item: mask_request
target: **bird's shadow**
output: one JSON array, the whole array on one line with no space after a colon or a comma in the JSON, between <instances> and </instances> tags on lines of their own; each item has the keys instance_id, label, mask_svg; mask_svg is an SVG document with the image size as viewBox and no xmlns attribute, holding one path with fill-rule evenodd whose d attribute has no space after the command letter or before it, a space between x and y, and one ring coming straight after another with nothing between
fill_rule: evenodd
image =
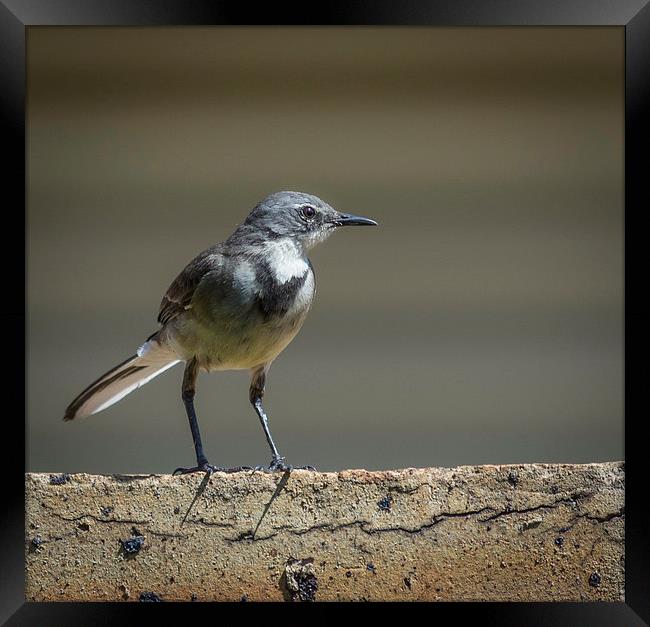
<instances>
[{"instance_id":1,"label":"bird's shadow","mask_svg":"<svg viewBox=\"0 0 650 627\"><path fill-rule=\"evenodd\" d=\"M276 499L287 484L291 473L291 469L287 469L284 473L279 482L274 492L269 501L266 505L258 522L250 537L254 542L256 534L271 506L274 500Z\"/></svg>"},{"instance_id":2,"label":"bird's shadow","mask_svg":"<svg viewBox=\"0 0 650 627\"><path fill-rule=\"evenodd\" d=\"M194 497L189 506L181 522L181 526L185 523L190 512L192 508L196 502L204 492L209 482L211 474L210 472L206 472L204 477L198 487Z\"/></svg>"},{"instance_id":3,"label":"bird's shadow","mask_svg":"<svg viewBox=\"0 0 650 627\"><path fill-rule=\"evenodd\" d=\"M251 534L245 534L254 542L256 534L268 512L273 502L280 494L287 484L291 473L291 469L287 469L283 474L273 494L268 502L265 506L260 518ZM194 505L204 492L210 480L211 473L207 472L199 485L195 494L181 522L181 526L185 523Z\"/></svg>"}]
</instances>

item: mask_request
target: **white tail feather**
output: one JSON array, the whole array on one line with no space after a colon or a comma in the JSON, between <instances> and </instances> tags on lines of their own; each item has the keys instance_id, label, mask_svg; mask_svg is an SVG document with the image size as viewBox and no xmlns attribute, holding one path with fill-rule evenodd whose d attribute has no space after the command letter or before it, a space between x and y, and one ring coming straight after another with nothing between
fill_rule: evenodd
<instances>
[{"instance_id":1,"label":"white tail feather","mask_svg":"<svg viewBox=\"0 0 650 627\"><path fill-rule=\"evenodd\" d=\"M177 364L180 360L166 348L160 346L155 340L150 339L138 350L138 354L115 367L85 389L67 408L64 420L71 420L75 418L84 417L97 413L109 407L130 393L148 382L163 372Z\"/></svg>"}]
</instances>

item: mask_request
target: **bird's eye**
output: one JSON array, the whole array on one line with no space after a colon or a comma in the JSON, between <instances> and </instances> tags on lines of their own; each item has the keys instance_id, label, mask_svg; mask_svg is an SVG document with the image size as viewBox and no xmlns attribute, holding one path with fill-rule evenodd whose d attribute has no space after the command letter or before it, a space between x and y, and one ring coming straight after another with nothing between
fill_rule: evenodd
<instances>
[{"instance_id":1,"label":"bird's eye","mask_svg":"<svg viewBox=\"0 0 650 627\"><path fill-rule=\"evenodd\" d=\"M315 216L316 212L315 208L311 206L305 206L301 208L300 212L303 217L307 219L311 219Z\"/></svg>"}]
</instances>

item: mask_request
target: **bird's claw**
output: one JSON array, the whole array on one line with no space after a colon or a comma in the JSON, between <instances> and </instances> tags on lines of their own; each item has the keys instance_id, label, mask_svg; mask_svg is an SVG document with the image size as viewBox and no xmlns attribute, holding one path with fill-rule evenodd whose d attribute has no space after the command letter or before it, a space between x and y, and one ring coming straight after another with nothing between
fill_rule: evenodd
<instances>
[{"instance_id":1,"label":"bird's claw","mask_svg":"<svg viewBox=\"0 0 650 627\"><path fill-rule=\"evenodd\" d=\"M171 476L188 474L198 472L204 472L210 475L215 472L221 471L225 471L226 469L212 465L207 462L196 466L188 468L182 467L176 468L173 472Z\"/></svg>"},{"instance_id":2,"label":"bird's claw","mask_svg":"<svg viewBox=\"0 0 650 627\"><path fill-rule=\"evenodd\" d=\"M290 465L285 463L285 457L275 457L275 455L268 466L256 466L254 470L259 471L265 472L284 471L284 472L293 470L293 467Z\"/></svg>"},{"instance_id":3,"label":"bird's claw","mask_svg":"<svg viewBox=\"0 0 650 627\"><path fill-rule=\"evenodd\" d=\"M256 471L269 472L280 471L285 472L295 470L309 470L314 471L316 470L313 466L309 465L299 467L295 467L289 464L284 463L285 457L274 457L268 466L257 466L253 469Z\"/></svg>"},{"instance_id":4,"label":"bird's claw","mask_svg":"<svg viewBox=\"0 0 650 627\"><path fill-rule=\"evenodd\" d=\"M197 472L205 472L210 475L215 472L234 473L249 470L253 470L253 468L249 466L239 466L227 468L215 466L207 463L190 468L179 467L171 475L176 475L187 474Z\"/></svg>"}]
</instances>

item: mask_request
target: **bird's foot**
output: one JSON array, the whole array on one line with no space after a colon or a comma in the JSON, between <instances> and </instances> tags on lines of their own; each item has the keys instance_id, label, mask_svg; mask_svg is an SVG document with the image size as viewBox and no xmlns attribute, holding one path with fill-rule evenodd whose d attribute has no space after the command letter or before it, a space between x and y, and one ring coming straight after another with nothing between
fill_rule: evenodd
<instances>
[{"instance_id":1,"label":"bird's foot","mask_svg":"<svg viewBox=\"0 0 650 627\"><path fill-rule=\"evenodd\" d=\"M208 474L215 472L224 470L223 468L217 467L211 464L210 465L207 461L194 467L187 468L185 467L180 467L175 469L172 474L174 476L176 475L189 474L197 472L204 472Z\"/></svg>"},{"instance_id":2,"label":"bird's foot","mask_svg":"<svg viewBox=\"0 0 650 627\"><path fill-rule=\"evenodd\" d=\"M283 472L295 470L309 470L313 471L317 470L312 466L308 465L307 466L295 467L289 464L285 464L285 458L279 456L275 457L275 455L272 460L268 466L256 466L254 470L259 471L268 472L281 471Z\"/></svg>"},{"instance_id":3,"label":"bird's foot","mask_svg":"<svg viewBox=\"0 0 650 627\"><path fill-rule=\"evenodd\" d=\"M172 475L190 474L196 472L204 472L211 475L212 473L217 472L233 473L248 470L253 470L253 468L248 466L240 466L228 468L215 466L206 462L198 465L198 466L187 468L182 467L175 469Z\"/></svg>"},{"instance_id":4,"label":"bird's foot","mask_svg":"<svg viewBox=\"0 0 650 627\"><path fill-rule=\"evenodd\" d=\"M256 466L255 469L257 471L269 472L280 471L284 472L293 470L293 466L285 463L285 458L280 456L274 456L269 465L267 466Z\"/></svg>"}]
</instances>

